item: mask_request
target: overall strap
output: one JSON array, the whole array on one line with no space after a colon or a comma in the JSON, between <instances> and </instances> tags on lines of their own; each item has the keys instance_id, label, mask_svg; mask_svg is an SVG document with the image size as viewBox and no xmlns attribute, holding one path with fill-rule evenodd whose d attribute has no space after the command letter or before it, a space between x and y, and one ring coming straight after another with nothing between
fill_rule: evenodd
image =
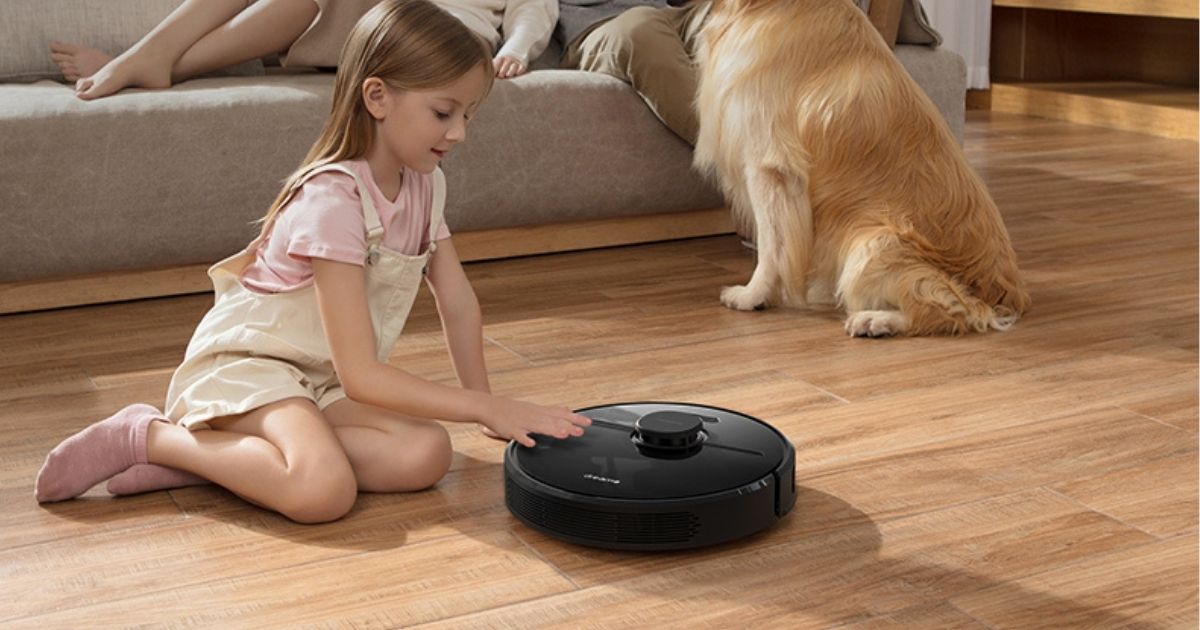
<instances>
[{"instance_id":1,"label":"overall strap","mask_svg":"<svg viewBox=\"0 0 1200 630\"><path fill-rule=\"evenodd\" d=\"M382 236L383 230L379 217L368 188L363 183L358 174L352 169L340 163L331 163L316 167L305 173L288 193L280 204L281 208L285 207L293 198L299 189L310 179L316 175L324 172L335 171L350 175L355 180L362 203L362 210L368 243L376 241ZM267 239L279 214L271 218L271 223L265 226L260 236L248 246L246 250L253 250Z\"/></svg>"},{"instance_id":2,"label":"overall strap","mask_svg":"<svg viewBox=\"0 0 1200 630\"><path fill-rule=\"evenodd\" d=\"M361 179L357 172L341 163L331 163L313 169L304 175L293 190L297 190L305 182L316 174L324 172L335 171L350 175L356 183L362 204L362 210L368 243L376 242L382 237L383 229L369 189Z\"/></svg>"},{"instance_id":3,"label":"overall strap","mask_svg":"<svg viewBox=\"0 0 1200 630\"><path fill-rule=\"evenodd\" d=\"M444 174L440 167L436 167L432 174L432 182L433 188L432 205L430 213L430 219L428 239L431 247L441 222L444 220L444 210L446 195L446 183Z\"/></svg>"},{"instance_id":4,"label":"overall strap","mask_svg":"<svg viewBox=\"0 0 1200 630\"><path fill-rule=\"evenodd\" d=\"M280 204L280 208L285 207L293 198L302 185L317 174L332 171L340 172L350 175L355 181L361 200L366 236L368 244L376 243L382 238L383 230L369 190L354 170L340 163L332 163L316 167L304 173L293 188L289 191ZM254 260L256 253L268 241L275 222L281 214L276 213L258 236L254 239L240 252L211 266L208 274L215 279L219 271L233 269L232 273L236 275Z\"/></svg>"}]
</instances>

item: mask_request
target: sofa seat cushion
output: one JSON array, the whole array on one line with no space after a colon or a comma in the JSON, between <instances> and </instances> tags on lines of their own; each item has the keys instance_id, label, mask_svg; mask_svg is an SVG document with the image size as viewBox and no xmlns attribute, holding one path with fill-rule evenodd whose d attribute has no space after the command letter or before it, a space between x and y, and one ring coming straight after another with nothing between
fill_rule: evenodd
<instances>
[{"instance_id":1,"label":"sofa seat cushion","mask_svg":"<svg viewBox=\"0 0 1200 630\"><path fill-rule=\"evenodd\" d=\"M257 221L314 141L327 114L333 74L314 73L196 79L165 90L130 90L89 103L76 99L70 87L49 81L0 85L0 208L7 232L0 242L0 282L213 262L237 250L253 238ZM442 164L448 178L447 221L455 232L707 209L724 205L715 187L691 169L691 149L661 124L628 85L608 76L577 71L546 70L499 82L468 129L468 142L455 148ZM935 101L961 139L966 71L958 55L926 47L898 46L897 56Z\"/></svg>"},{"instance_id":2,"label":"sofa seat cushion","mask_svg":"<svg viewBox=\"0 0 1200 630\"><path fill-rule=\"evenodd\" d=\"M127 90L108 98L87 102L75 98L70 87L47 81L32 84L0 86L0 143L5 160L0 168L0 201L10 229L0 244L0 281L207 262L229 254L254 234L252 222L266 210L282 180L304 155L325 112L332 78L316 74L305 76L200 79L183 83L165 91Z\"/></svg>"},{"instance_id":3,"label":"sofa seat cushion","mask_svg":"<svg viewBox=\"0 0 1200 630\"><path fill-rule=\"evenodd\" d=\"M313 73L190 80L167 90L130 90L89 103L76 99L69 87L52 82L0 85L0 191L7 231L0 243L0 282L214 261L239 249L255 234L253 222L263 214L287 175L297 167L316 137L327 113L333 74ZM690 168L690 148L661 125L628 86L610 77L574 71L546 71L499 83L470 126L466 143L454 149L443 164L449 183L447 222L456 231L720 207L722 198Z\"/></svg>"},{"instance_id":4,"label":"sofa seat cushion","mask_svg":"<svg viewBox=\"0 0 1200 630\"><path fill-rule=\"evenodd\" d=\"M444 163L453 202L447 206L447 219L452 229L471 230L660 213L718 207L724 204L719 193L691 168L691 147L668 130L625 83L606 75L570 70L547 70L528 74L516 80L499 81L468 129L468 140L449 154Z\"/></svg>"}]
</instances>

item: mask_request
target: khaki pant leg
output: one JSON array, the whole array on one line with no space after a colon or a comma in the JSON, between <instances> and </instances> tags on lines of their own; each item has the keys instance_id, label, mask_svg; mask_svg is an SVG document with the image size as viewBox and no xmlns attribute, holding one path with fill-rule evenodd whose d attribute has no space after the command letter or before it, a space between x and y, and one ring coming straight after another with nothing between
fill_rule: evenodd
<instances>
[{"instance_id":1,"label":"khaki pant leg","mask_svg":"<svg viewBox=\"0 0 1200 630\"><path fill-rule=\"evenodd\" d=\"M564 66L610 75L627 82L638 92L654 114L675 133L690 144L695 145L699 123L693 106L698 84L698 73L691 54L698 20L696 7L658 9L651 7L635 7L600 25L571 44L564 58ZM706 15L708 4L700 5Z\"/></svg>"}]
</instances>

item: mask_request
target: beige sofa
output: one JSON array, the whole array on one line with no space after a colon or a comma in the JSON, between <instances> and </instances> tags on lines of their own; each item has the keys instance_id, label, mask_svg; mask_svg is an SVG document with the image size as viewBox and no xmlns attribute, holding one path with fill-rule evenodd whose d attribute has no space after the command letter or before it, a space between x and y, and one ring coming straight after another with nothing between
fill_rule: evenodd
<instances>
[{"instance_id":1,"label":"beige sofa","mask_svg":"<svg viewBox=\"0 0 1200 630\"><path fill-rule=\"evenodd\" d=\"M242 247L254 233L253 221L258 218L311 144L327 111L334 75L315 71L288 73L270 70L264 74L201 78L160 91L132 90L90 103L77 100L68 86L49 80L2 83L0 89L0 215L4 218L0 250L0 313L207 290L204 266ZM467 139L443 163L449 186L447 219L463 257L471 260L729 232L733 229L716 188L690 169L691 149L659 123L626 84L606 76L551 68L558 51L550 49L526 76L499 82L473 122ZM955 54L928 46L898 45L896 55L943 112L953 131L962 136L965 86L964 62ZM69 0L84 5L110 0Z\"/></svg>"}]
</instances>

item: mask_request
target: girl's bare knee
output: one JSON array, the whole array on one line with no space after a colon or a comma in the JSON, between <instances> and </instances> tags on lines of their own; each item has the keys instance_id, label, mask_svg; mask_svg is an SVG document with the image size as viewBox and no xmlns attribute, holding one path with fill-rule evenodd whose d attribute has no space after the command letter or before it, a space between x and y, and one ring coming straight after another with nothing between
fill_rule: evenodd
<instances>
[{"instance_id":1,"label":"girl's bare knee","mask_svg":"<svg viewBox=\"0 0 1200 630\"><path fill-rule=\"evenodd\" d=\"M423 448L420 452L418 459L418 473L413 481L421 488L427 488L437 483L448 471L452 461L453 451L451 442L448 432L439 424L434 423L422 444Z\"/></svg>"},{"instance_id":2,"label":"girl's bare knee","mask_svg":"<svg viewBox=\"0 0 1200 630\"><path fill-rule=\"evenodd\" d=\"M284 515L295 522L308 524L329 522L339 519L350 511L357 499L357 482L352 471L347 467L347 471L328 471L323 475L309 475L308 479L294 483L278 510Z\"/></svg>"},{"instance_id":3,"label":"girl's bare knee","mask_svg":"<svg viewBox=\"0 0 1200 630\"><path fill-rule=\"evenodd\" d=\"M392 474L397 491L415 491L429 488L438 482L448 471L451 465L453 452L449 434L440 424L430 423L414 435L406 436L406 455L397 461L397 465Z\"/></svg>"},{"instance_id":4,"label":"girl's bare knee","mask_svg":"<svg viewBox=\"0 0 1200 630\"><path fill-rule=\"evenodd\" d=\"M283 515L296 522L306 524L312 524L330 522L339 519L348 513L352 508L357 496L357 489L354 487L335 492L321 492L299 493L289 501L287 505L281 507L280 511Z\"/></svg>"}]
</instances>

